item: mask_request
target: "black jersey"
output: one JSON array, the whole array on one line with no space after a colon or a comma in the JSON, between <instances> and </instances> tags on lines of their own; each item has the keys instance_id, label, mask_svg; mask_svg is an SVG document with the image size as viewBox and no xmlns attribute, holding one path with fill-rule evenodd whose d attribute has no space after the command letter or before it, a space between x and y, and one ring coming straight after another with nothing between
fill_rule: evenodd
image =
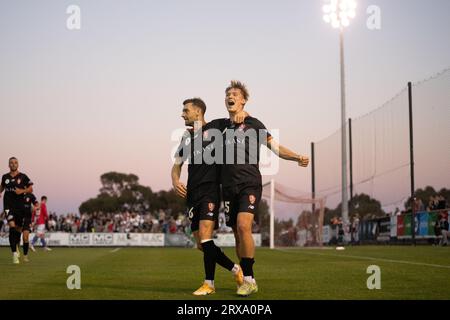
<instances>
[{"instance_id":1,"label":"black jersey","mask_svg":"<svg viewBox=\"0 0 450 320\"><path fill-rule=\"evenodd\" d=\"M15 188L24 189L34 184L30 180L26 174L20 173L13 177L9 173L2 175L1 185L5 189L4 198L4 209L10 208L13 209L25 209L24 194L17 195L15 191L17 189Z\"/></svg>"},{"instance_id":2,"label":"black jersey","mask_svg":"<svg viewBox=\"0 0 450 320\"><path fill-rule=\"evenodd\" d=\"M175 155L176 157L180 158L183 162L188 161L188 181L187 185L188 193L200 185L204 183L214 182L219 183L220 175L220 166L215 162L211 162L205 161L204 153L206 152L214 157L216 149L221 147L222 143L221 138L221 134L210 134L213 129L220 133L224 127L225 119L218 119L210 122L203 126L202 129L197 131L191 130L186 131L182 138L179 146Z\"/></svg>"},{"instance_id":3,"label":"black jersey","mask_svg":"<svg viewBox=\"0 0 450 320\"><path fill-rule=\"evenodd\" d=\"M254 117L247 116L242 124L236 124L227 119L225 123L225 128L223 131L223 141L224 163L221 169L221 182L224 187L236 185L244 183L254 183L256 186L262 183L261 175L259 169L260 146L267 143L271 136L264 124Z\"/></svg>"},{"instance_id":4,"label":"black jersey","mask_svg":"<svg viewBox=\"0 0 450 320\"><path fill-rule=\"evenodd\" d=\"M33 193L26 193L28 194L24 194L24 205L25 209L31 212L32 205L34 205L35 204L37 200Z\"/></svg>"}]
</instances>

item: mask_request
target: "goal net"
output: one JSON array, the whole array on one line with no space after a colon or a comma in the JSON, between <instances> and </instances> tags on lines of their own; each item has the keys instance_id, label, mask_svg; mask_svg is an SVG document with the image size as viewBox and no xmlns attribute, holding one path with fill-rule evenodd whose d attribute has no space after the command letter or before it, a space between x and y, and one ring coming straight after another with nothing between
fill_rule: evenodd
<instances>
[{"instance_id":1,"label":"goal net","mask_svg":"<svg viewBox=\"0 0 450 320\"><path fill-rule=\"evenodd\" d=\"M301 247L322 246L323 242L323 224L325 205L325 198L312 198L310 193L303 192L293 189L271 180L263 185L263 192L259 218L259 224L261 228L262 244L271 248L280 247Z\"/></svg>"}]
</instances>

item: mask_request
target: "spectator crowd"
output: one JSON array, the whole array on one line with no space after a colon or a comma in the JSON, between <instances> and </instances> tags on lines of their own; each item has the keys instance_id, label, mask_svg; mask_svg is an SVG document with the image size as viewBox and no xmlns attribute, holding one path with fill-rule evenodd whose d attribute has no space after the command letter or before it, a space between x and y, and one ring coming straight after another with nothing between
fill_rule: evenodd
<instances>
[{"instance_id":1,"label":"spectator crowd","mask_svg":"<svg viewBox=\"0 0 450 320\"><path fill-rule=\"evenodd\" d=\"M140 233L190 233L189 225L189 221L185 215L181 213L174 217L163 210L159 210L158 212L141 214L132 212L112 213L95 212L91 214L84 213L80 215L72 214L60 215L50 214L47 224L47 230L51 232L68 232L73 233L96 232L116 232L127 233L131 232Z\"/></svg>"}]
</instances>

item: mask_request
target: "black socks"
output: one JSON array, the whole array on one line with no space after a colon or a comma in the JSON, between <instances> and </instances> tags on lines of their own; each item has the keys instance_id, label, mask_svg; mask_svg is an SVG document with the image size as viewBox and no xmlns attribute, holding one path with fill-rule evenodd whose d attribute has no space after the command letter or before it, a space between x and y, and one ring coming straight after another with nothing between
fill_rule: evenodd
<instances>
[{"instance_id":1,"label":"black socks","mask_svg":"<svg viewBox=\"0 0 450 320\"><path fill-rule=\"evenodd\" d=\"M9 233L9 241L11 250L13 253L16 252L17 248L17 234L16 236L17 231L13 228L10 228Z\"/></svg>"},{"instance_id":2,"label":"black socks","mask_svg":"<svg viewBox=\"0 0 450 320\"><path fill-rule=\"evenodd\" d=\"M214 280L215 272L215 267L217 258L217 254L216 247L212 239L208 241L204 242L201 244L203 249L204 257L205 281L206 280Z\"/></svg>"},{"instance_id":3,"label":"black socks","mask_svg":"<svg viewBox=\"0 0 450 320\"><path fill-rule=\"evenodd\" d=\"M230 271L232 270L234 266L234 262L229 259L219 247L216 246L215 245L217 261L216 259L217 264Z\"/></svg>"},{"instance_id":4,"label":"black socks","mask_svg":"<svg viewBox=\"0 0 450 320\"><path fill-rule=\"evenodd\" d=\"M28 254L29 247L29 243L28 242L24 242L23 245L23 252L25 256Z\"/></svg>"},{"instance_id":5,"label":"black socks","mask_svg":"<svg viewBox=\"0 0 450 320\"><path fill-rule=\"evenodd\" d=\"M249 276L254 277L253 270L254 258L242 258L240 262L241 267L243 271L244 276Z\"/></svg>"}]
</instances>

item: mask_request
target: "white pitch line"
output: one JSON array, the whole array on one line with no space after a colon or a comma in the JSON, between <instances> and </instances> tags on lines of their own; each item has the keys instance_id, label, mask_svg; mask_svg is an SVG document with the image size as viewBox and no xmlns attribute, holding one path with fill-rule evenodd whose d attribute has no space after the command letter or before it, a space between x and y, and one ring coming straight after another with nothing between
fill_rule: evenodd
<instances>
[{"instance_id":1,"label":"white pitch line","mask_svg":"<svg viewBox=\"0 0 450 320\"><path fill-rule=\"evenodd\" d=\"M117 248L116 248L110 251L112 253L119 251L121 248L119 247Z\"/></svg>"},{"instance_id":2,"label":"white pitch line","mask_svg":"<svg viewBox=\"0 0 450 320\"><path fill-rule=\"evenodd\" d=\"M276 249L276 250L284 252L299 252L307 254L324 256L343 257L360 259L367 260L383 261L384 262L397 263L413 265L432 267L450 269L450 266L446 265L430 264L410 261L398 260L380 258L364 256L346 255L330 254L326 254L314 252L308 252L305 250L296 250Z\"/></svg>"}]
</instances>

